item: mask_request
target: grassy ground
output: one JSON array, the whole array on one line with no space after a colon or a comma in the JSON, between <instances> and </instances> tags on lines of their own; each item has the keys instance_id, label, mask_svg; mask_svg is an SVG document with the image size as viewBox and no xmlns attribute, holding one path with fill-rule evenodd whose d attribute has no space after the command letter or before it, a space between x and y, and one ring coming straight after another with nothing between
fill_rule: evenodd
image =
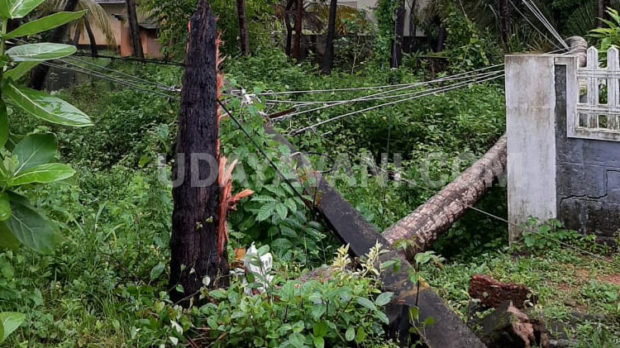
<instances>
[{"instance_id":1,"label":"grassy ground","mask_svg":"<svg viewBox=\"0 0 620 348\"><path fill-rule=\"evenodd\" d=\"M171 154L178 104L99 82L86 88L82 86L60 93L93 116L97 127L81 130L53 129L58 135L64 161L76 168L79 176L72 182L25 191L58 225L62 240L52 255L38 255L27 250L0 252L0 311L20 311L27 315L27 323L11 336L6 346L25 347L107 347L168 345L180 336L177 327L192 328L205 323L200 314L184 312L167 301L166 290L169 233L172 204L168 185L160 180L155 159L158 153ZM438 185L413 187L348 185L345 175L334 182L345 197L380 229L400 219L453 178L448 173L452 168L463 169L473 160L454 161L465 151L480 156L503 132L503 95L498 85L481 86L375 113L331 126L329 136L310 134L295 140L301 149L330 153L359 153L362 148L369 149L374 158L387 147L385 135L391 128L391 149L405 154L404 177L417 180L427 175ZM587 347L618 344L618 291L618 255L601 260L588 258L568 250L550 248L547 253L528 256L503 249L507 228L475 213L470 213L441 241L437 251L451 260L442 268L424 268L425 277L464 319L467 306L467 283L471 274L484 273L499 279L529 285L541 298L535 311L547 319L568 322L572 311L594 316L569 327L569 334ZM230 80L250 89L310 89L385 84L386 76L398 82L414 81L416 77L403 71L369 72L365 75L317 77L312 69L291 65L282 56L264 56L227 66ZM330 261L334 243L318 238L310 253L297 245L294 237L286 244L277 228L283 221L269 220L256 222L258 203L245 202L231 218L231 244L245 246L255 239L271 243L280 279L296 278L303 268ZM246 167L251 187L235 181L236 188L251 188L277 200L285 196L271 181L276 174ZM224 134L224 151L236 152L243 165L255 166L255 149L248 147L240 133ZM179 69L154 68L148 71L142 68L127 70L169 85L179 84ZM480 205L486 210L505 215L505 190L497 187ZM14 121L22 126L13 132L50 131L49 127ZM297 122L299 126L335 115L321 114ZM255 126L255 135L261 124L244 114L245 127ZM310 222L307 231L319 237L323 231ZM263 187L253 185L259 176L270 178ZM364 176L353 163L354 178ZM441 154L436 159L423 156L432 152ZM425 175L417 169L425 165L429 168ZM349 107L336 110L345 113ZM24 115L11 115L16 120ZM232 129L224 123L224 131Z\"/></svg>"},{"instance_id":2,"label":"grassy ground","mask_svg":"<svg viewBox=\"0 0 620 348\"><path fill-rule=\"evenodd\" d=\"M486 274L500 281L526 285L538 296L538 302L534 308L530 309L530 315L544 320L554 336L567 336L579 343L580 347L617 347L620 343L620 275L619 271L620 257L617 253L612 256L596 257L582 254L571 249L555 247L540 253L531 254L515 253L508 249L501 252L489 253L461 262L452 262L445 264L443 268L429 268L423 271L427 280L462 318L466 321L468 304L470 299L467 292L469 279L473 274Z\"/></svg>"}]
</instances>

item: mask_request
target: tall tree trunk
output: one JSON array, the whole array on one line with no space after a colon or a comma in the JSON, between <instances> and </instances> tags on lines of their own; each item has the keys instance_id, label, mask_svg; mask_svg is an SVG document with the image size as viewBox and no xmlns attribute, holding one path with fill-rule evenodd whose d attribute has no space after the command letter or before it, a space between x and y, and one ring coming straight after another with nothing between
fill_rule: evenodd
<instances>
[{"instance_id":1,"label":"tall tree trunk","mask_svg":"<svg viewBox=\"0 0 620 348\"><path fill-rule=\"evenodd\" d=\"M80 30L79 25L76 25L74 30L73 39L73 45L77 47L78 47L80 38Z\"/></svg>"},{"instance_id":2,"label":"tall tree trunk","mask_svg":"<svg viewBox=\"0 0 620 348\"><path fill-rule=\"evenodd\" d=\"M186 67L183 80L177 142L177 160L174 165L173 172L176 184L172 191L174 206L172 220L171 253L170 294L172 299L185 305L189 305L189 299L197 298L197 292L203 285L203 278L210 277L210 286L228 286L228 266L225 248L222 254L218 255L217 248L217 227L219 223L218 207L220 196L220 189L217 182L218 174L217 154L218 128L217 84L216 29L215 19L205 1L201 0L196 13L192 16L189 46L185 61ZM183 287L183 292L177 291L178 284Z\"/></svg>"},{"instance_id":3,"label":"tall tree trunk","mask_svg":"<svg viewBox=\"0 0 620 348\"><path fill-rule=\"evenodd\" d=\"M399 7L396 12L396 17L394 34L394 38L392 48L390 67L393 68L397 68L401 65L402 61L403 54L402 49L402 45L404 33L404 28L406 12L404 1L405 0L401 0L401 3Z\"/></svg>"},{"instance_id":4,"label":"tall tree trunk","mask_svg":"<svg viewBox=\"0 0 620 348\"><path fill-rule=\"evenodd\" d=\"M598 26L599 28L604 27L604 23L601 19L608 19L607 12L606 13L607 8L611 6L611 1L609 0L599 0L597 1L598 7Z\"/></svg>"},{"instance_id":5,"label":"tall tree trunk","mask_svg":"<svg viewBox=\"0 0 620 348\"><path fill-rule=\"evenodd\" d=\"M328 29L327 33L325 49L325 53L323 59L322 69L322 73L327 75L330 74L333 66L334 52L334 41L336 26L337 6L337 0L331 0L330 7Z\"/></svg>"},{"instance_id":6,"label":"tall tree trunk","mask_svg":"<svg viewBox=\"0 0 620 348\"><path fill-rule=\"evenodd\" d=\"M296 0L288 0L284 13L284 17L287 35L286 36L286 41L285 52L287 56L291 56L292 48L292 39L293 27L291 24L291 19L290 12Z\"/></svg>"},{"instance_id":7,"label":"tall tree trunk","mask_svg":"<svg viewBox=\"0 0 620 348\"><path fill-rule=\"evenodd\" d=\"M502 38L504 45L507 45L509 41L511 33L511 9L509 5L508 0L499 0L499 9L501 21L501 32Z\"/></svg>"},{"instance_id":8,"label":"tall tree trunk","mask_svg":"<svg viewBox=\"0 0 620 348\"><path fill-rule=\"evenodd\" d=\"M434 48L434 52L442 52L444 48L445 38L446 40L446 31L440 20L438 18L437 23L438 21L438 35L436 44Z\"/></svg>"},{"instance_id":9,"label":"tall tree trunk","mask_svg":"<svg viewBox=\"0 0 620 348\"><path fill-rule=\"evenodd\" d=\"M41 64L34 69L31 75L29 86L34 89L38 90L42 90L44 86L45 80L48 74L50 68L47 65ZM67 24L57 28L54 30L50 39L51 42L58 43L62 42L67 34L69 24ZM79 0L68 0L65 5L63 11L70 12L74 11L76 8Z\"/></svg>"},{"instance_id":10,"label":"tall tree trunk","mask_svg":"<svg viewBox=\"0 0 620 348\"><path fill-rule=\"evenodd\" d=\"M417 0L413 0L411 4L409 21L410 27L409 33L410 37L409 53L412 53L414 51L417 32L417 20L416 16Z\"/></svg>"},{"instance_id":11,"label":"tall tree trunk","mask_svg":"<svg viewBox=\"0 0 620 348\"><path fill-rule=\"evenodd\" d=\"M91 54L94 59L98 56L98 49L96 41L96 38L92 30L92 28L88 20L84 18L84 24L89 40L91 50Z\"/></svg>"},{"instance_id":12,"label":"tall tree trunk","mask_svg":"<svg viewBox=\"0 0 620 348\"><path fill-rule=\"evenodd\" d=\"M296 3L295 27L295 36L293 46L293 58L297 59L297 60L301 59L301 43L302 39L303 21L303 0L297 0Z\"/></svg>"},{"instance_id":13,"label":"tall tree trunk","mask_svg":"<svg viewBox=\"0 0 620 348\"><path fill-rule=\"evenodd\" d=\"M246 56L250 54L249 36L248 27L246 19L245 6L245 0L238 0L236 1L238 16L239 33L240 41L240 48L242 55Z\"/></svg>"},{"instance_id":14,"label":"tall tree trunk","mask_svg":"<svg viewBox=\"0 0 620 348\"><path fill-rule=\"evenodd\" d=\"M141 42L140 31L137 15L136 3L135 0L126 0L129 27L131 40L132 42L133 56L139 58L143 59L144 55Z\"/></svg>"},{"instance_id":15,"label":"tall tree trunk","mask_svg":"<svg viewBox=\"0 0 620 348\"><path fill-rule=\"evenodd\" d=\"M386 230L382 235L392 244L399 240L410 240L414 245L410 251L415 253L424 251L456 222L468 209L479 201L491 186L495 179L500 177L505 172L507 164L507 139L504 135L485 155L455 180L424 204L418 208L411 214L400 221L395 225Z\"/></svg>"}]
</instances>

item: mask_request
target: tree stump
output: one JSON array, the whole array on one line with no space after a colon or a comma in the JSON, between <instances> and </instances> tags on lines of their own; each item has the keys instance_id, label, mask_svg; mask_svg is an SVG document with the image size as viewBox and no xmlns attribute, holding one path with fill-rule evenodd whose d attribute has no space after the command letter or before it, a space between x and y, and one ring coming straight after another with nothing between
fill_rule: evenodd
<instances>
[{"instance_id":1,"label":"tree stump","mask_svg":"<svg viewBox=\"0 0 620 348\"><path fill-rule=\"evenodd\" d=\"M492 313L482 320L481 340L490 348L529 348L533 346L548 347L548 338L540 322L532 320L517 308L509 301L507 301Z\"/></svg>"},{"instance_id":2,"label":"tree stump","mask_svg":"<svg viewBox=\"0 0 620 348\"><path fill-rule=\"evenodd\" d=\"M173 168L174 180L183 182L172 189L174 205L172 220L170 278L169 285L171 299L185 306L191 305L192 299L197 299L200 288L207 283L213 287L228 286L228 262L225 247L222 254L217 253L218 237L220 188L217 181L219 169L218 162L218 144L217 63L216 27L215 18L204 0L199 2L197 13L192 16L189 46L186 58L186 67L181 95L181 107L178 124L177 159Z\"/></svg>"}]
</instances>

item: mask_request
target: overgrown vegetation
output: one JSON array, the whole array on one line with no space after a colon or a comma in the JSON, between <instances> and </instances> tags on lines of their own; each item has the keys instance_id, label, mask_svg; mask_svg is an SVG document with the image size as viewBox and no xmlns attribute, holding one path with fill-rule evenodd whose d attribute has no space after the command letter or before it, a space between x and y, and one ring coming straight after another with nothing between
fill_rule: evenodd
<instances>
[{"instance_id":1,"label":"overgrown vegetation","mask_svg":"<svg viewBox=\"0 0 620 348\"><path fill-rule=\"evenodd\" d=\"M92 116L94 127L76 129L34 122L19 107L11 107L7 117L12 136L1 156L9 164L25 141L45 137L45 144L59 143L49 160L68 163L73 178L40 186L25 181L11 188L51 221L57 234L56 246L43 255L27 248L5 250L5 230L0 233L0 312L21 312L24 317L0 315L7 346L231 346L334 346L391 347L398 344L387 339L385 308L393 294L382 293L378 267L379 245L361 259L352 259L311 208L321 197L307 196L304 204L230 118L223 118L221 126L222 154L239 163L233 174L234 186L255 191L229 218L228 260L235 275L229 288L209 290L210 279L205 279L199 302L187 310L170 300L167 287L172 205L170 172L177 130L178 100L119 87L108 81L89 78L87 82L53 94ZM418 12L419 26L429 34L399 69L387 69L398 1L379 1L375 13L379 26L372 28L364 13L350 13L339 21L342 36L336 41L336 68L330 76L319 76L313 49L308 49L308 59L294 61L283 52L285 1L246 0L252 55L238 59L237 22L234 1L209 1L218 17L227 58L222 66L226 79L226 103L253 140L299 193L313 182L293 180L301 173L291 164L292 150L274 141L264 130L265 115L288 110L294 102L311 101L318 107L329 101L358 99L373 92L354 90L317 94L267 95L263 92L323 90L414 83L482 68L501 62L504 51L531 50L550 51L551 45L513 13L513 28L506 43L497 29L501 21L492 1L433 1L425 13ZM285 135L311 125L308 131L289 138L298 150L307 152L314 167L381 232L421 205L481 156L505 133L505 103L501 79L493 80L364 112L316 126L321 121L387 102L379 99L342 104L273 123ZM508 247L506 223L471 210L428 253L417 255L412 283L429 282L465 321L469 320L467 285L471 275L479 273L528 286L540 297L530 314L542 317L560 337L565 336L581 346L612 347L620 345L620 318L617 250L596 248L591 237L577 235L554 222L524 234L523 246ZM181 60L186 46L187 22L196 1L146 1L141 3L160 23L159 36L168 57ZM597 23L589 13L597 8L569 0L540 5L564 33L586 33ZM96 63L167 86L179 86L182 68L100 60ZM501 180L476 207L499 217L506 216L506 191ZM608 28L597 30L591 38L603 46L617 42L617 23L607 21ZM306 8L309 29L322 33L321 19L326 8L319 6L316 13ZM20 64L3 75L16 81L21 77ZM273 265L265 271L261 257L273 256ZM433 86L421 85L401 93L422 92ZM260 276L243 270L252 266L262 268ZM253 103L234 95L244 89Z\"/></svg>"}]
</instances>

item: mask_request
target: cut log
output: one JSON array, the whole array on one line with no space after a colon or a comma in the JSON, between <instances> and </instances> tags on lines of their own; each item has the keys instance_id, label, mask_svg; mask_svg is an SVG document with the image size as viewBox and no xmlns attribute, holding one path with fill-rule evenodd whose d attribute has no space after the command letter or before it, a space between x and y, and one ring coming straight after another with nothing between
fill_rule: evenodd
<instances>
[{"instance_id":1,"label":"cut log","mask_svg":"<svg viewBox=\"0 0 620 348\"><path fill-rule=\"evenodd\" d=\"M470 279L469 286L469 293L470 297L480 300L482 304L488 307L497 308L510 300L518 309L525 309L527 301L536 304L537 298L526 286L500 282L490 277L483 275L475 275Z\"/></svg>"},{"instance_id":2,"label":"cut log","mask_svg":"<svg viewBox=\"0 0 620 348\"><path fill-rule=\"evenodd\" d=\"M467 210L478 202L492 185L495 180L505 173L507 162L507 139L504 134L499 140L485 155L450 184L433 197L426 203L418 208L412 213L384 232L383 236L392 244L399 240L408 240L412 242L411 253L415 253L424 251L456 222Z\"/></svg>"},{"instance_id":3,"label":"cut log","mask_svg":"<svg viewBox=\"0 0 620 348\"><path fill-rule=\"evenodd\" d=\"M492 313L483 319L482 324L481 337L483 342L490 348L529 348L533 346L548 347L548 339L545 333L541 331L541 325L535 321L531 321L527 315L522 312L509 301L498 308Z\"/></svg>"}]
</instances>

